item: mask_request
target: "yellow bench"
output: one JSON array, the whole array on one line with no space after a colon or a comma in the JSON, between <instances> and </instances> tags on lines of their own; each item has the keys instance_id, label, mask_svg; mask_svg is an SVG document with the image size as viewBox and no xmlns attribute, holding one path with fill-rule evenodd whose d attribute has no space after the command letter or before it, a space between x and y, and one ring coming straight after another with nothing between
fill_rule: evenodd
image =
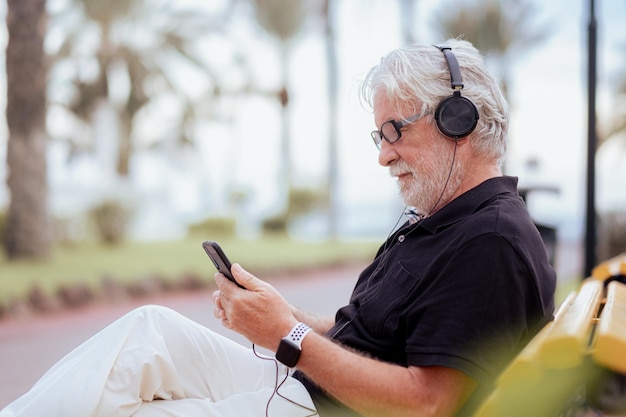
<instances>
[{"instance_id":1,"label":"yellow bench","mask_svg":"<svg viewBox=\"0 0 626 417\"><path fill-rule=\"evenodd\" d=\"M626 415L626 279L626 254L597 265L590 277L583 281L578 290L571 293L560 305L553 321L547 324L516 357L498 379L495 390L473 417L521 417L560 416L569 408L584 406L593 407L596 411L619 415Z\"/></svg>"}]
</instances>

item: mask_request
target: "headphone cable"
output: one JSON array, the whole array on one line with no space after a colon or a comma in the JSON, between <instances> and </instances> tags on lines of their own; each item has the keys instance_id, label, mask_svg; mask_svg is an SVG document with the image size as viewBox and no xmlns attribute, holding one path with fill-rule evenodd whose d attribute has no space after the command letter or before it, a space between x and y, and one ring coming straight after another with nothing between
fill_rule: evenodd
<instances>
[{"instance_id":1,"label":"headphone cable","mask_svg":"<svg viewBox=\"0 0 626 417\"><path fill-rule=\"evenodd\" d=\"M256 346L253 342L252 347L253 354L259 359L273 362L275 366L275 379L273 391L268 400L266 404L265 413L265 417L269 417L269 409L271 401L277 396L287 401L292 404L302 408L313 413L304 417L313 417L318 415L317 410L304 405L297 402L285 396L279 392L280 389L284 384L287 380L289 376L289 371L286 372L284 377L279 383L279 368L278 361L274 358L266 357L259 354L256 350Z\"/></svg>"}]
</instances>

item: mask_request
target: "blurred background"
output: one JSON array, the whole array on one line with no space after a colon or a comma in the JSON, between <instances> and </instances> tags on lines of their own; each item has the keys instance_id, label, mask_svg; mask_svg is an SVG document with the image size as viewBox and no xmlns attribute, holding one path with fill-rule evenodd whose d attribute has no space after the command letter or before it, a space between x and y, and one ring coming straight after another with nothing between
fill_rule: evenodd
<instances>
[{"instance_id":1,"label":"blurred background","mask_svg":"<svg viewBox=\"0 0 626 417\"><path fill-rule=\"evenodd\" d=\"M91 287L123 277L199 274L208 263L199 250L201 240L220 238L235 257L267 270L286 261L327 263L367 259L391 230L404 209L392 178L377 163L377 152L368 133L375 128L371 111L358 100L361 79L390 50L411 42L437 43L451 37L464 37L483 52L492 71L497 74L511 106L510 148L504 173L519 177L533 219L556 233L555 261L560 278L582 278L587 142L587 51L590 2L585 0L193 0L10 0L0 3L0 14L7 23L0 36L7 52L0 71L0 102L7 116L0 127L0 207L0 229L4 250L0 258L0 312L24 294L32 300L69 282L89 282ZM626 250L626 59L626 1L598 0L595 5L597 28L597 113L596 196L599 261Z\"/></svg>"}]
</instances>

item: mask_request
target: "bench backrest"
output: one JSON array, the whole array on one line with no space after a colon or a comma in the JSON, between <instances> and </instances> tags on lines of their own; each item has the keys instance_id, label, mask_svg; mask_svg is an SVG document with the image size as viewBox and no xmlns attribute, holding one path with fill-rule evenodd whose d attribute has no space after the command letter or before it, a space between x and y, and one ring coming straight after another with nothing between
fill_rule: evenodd
<instances>
[{"instance_id":1,"label":"bench backrest","mask_svg":"<svg viewBox=\"0 0 626 417\"><path fill-rule=\"evenodd\" d=\"M547 324L514 359L498 379L496 389L473 417L556 416L574 399L578 398L602 383L602 379L611 374L626 375L626 253L599 265L592 271L592 276L584 280L577 291L573 291L560 305L553 321Z\"/></svg>"}]
</instances>

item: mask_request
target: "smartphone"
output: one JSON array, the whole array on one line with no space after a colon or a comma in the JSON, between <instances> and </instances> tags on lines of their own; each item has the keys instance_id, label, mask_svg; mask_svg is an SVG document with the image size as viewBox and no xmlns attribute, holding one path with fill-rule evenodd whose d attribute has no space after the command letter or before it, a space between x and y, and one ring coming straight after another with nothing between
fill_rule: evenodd
<instances>
[{"instance_id":1,"label":"smartphone","mask_svg":"<svg viewBox=\"0 0 626 417\"><path fill-rule=\"evenodd\" d=\"M231 281L236 284L241 288L245 288L237 283L231 272L231 263L217 242L213 241L205 241L201 244L207 254L210 258L218 271Z\"/></svg>"}]
</instances>

